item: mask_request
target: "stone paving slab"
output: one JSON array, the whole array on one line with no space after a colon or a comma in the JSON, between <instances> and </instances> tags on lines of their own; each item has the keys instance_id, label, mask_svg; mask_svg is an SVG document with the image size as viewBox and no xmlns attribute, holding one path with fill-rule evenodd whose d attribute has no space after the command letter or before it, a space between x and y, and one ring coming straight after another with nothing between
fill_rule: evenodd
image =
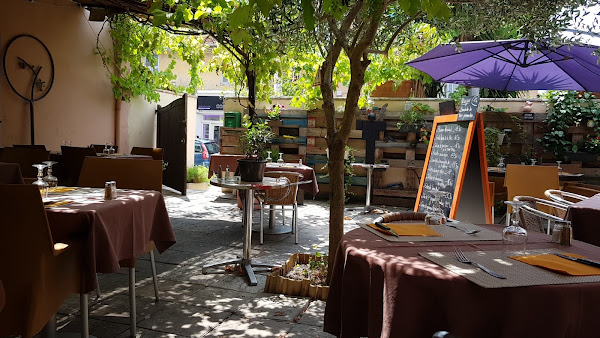
<instances>
[{"instance_id":1,"label":"stone paving slab","mask_svg":"<svg viewBox=\"0 0 600 338\"><path fill-rule=\"evenodd\" d=\"M217 261L236 258L242 254L242 240L241 213L235 200L223 194L219 188L211 187L206 191L189 190L186 197L164 188L163 193L177 240L176 244L162 254L155 254L158 272L160 302L155 302L148 254L140 256L136 269L137 337L333 337L322 331L325 302L302 298L263 293L267 272L257 273L258 286L248 286L248 277L237 273L225 273L224 267L214 270L220 273L201 274L202 266ZM298 220L299 244L294 244L294 235L266 235L263 246L259 244L257 233L253 233L251 253L254 262L283 264L292 253L328 253L329 216L328 201L305 200L305 205L299 207ZM122 269L115 273L98 275L102 297L96 300L95 293L90 293L90 334L100 337L129 337L128 270ZM73 295L60 307L59 326L62 332L79 332L79 295ZM348 219L344 221L344 232L358 227L358 223L370 221L379 215L361 215L356 212L347 212ZM258 224L259 211L254 211L253 223ZM265 212L265 226L268 226L268 212ZM292 212L286 212L288 225Z\"/></svg>"}]
</instances>

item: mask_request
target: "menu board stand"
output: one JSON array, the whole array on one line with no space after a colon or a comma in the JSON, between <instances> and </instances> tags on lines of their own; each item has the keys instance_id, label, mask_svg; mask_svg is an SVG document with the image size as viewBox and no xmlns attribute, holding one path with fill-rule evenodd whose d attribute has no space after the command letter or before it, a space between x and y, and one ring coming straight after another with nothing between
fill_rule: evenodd
<instances>
[{"instance_id":1,"label":"menu board stand","mask_svg":"<svg viewBox=\"0 0 600 338\"><path fill-rule=\"evenodd\" d=\"M431 191L442 191L446 192L440 200L441 209L447 217L477 224L493 224L489 193L482 113L477 113L473 121L460 121L457 114L435 117L430 141L421 179L414 210L418 212L430 212L436 210L436 204Z\"/></svg>"}]
</instances>

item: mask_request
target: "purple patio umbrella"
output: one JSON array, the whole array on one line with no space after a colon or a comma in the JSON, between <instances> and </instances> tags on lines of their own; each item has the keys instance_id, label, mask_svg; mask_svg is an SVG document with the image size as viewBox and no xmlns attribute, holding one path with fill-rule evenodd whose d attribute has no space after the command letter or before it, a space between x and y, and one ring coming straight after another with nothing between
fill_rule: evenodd
<instances>
[{"instance_id":1,"label":"purple patio umbrella","mask_svg":"<svg viewBox=\"0 0 600 338\"><path fill-rule=\"evenodd\" d=\"M593 54L599 47L590 45L572 46L564 45L556 47L549 46L546 42L535 43L529 40L506 40L502 41L461 42L461 52L456 50L456 44L447 44L438 46L427 53L407 63L405 63L430 75L437 81L508 91L531 90L569 90L600 91L600 68L597 55ZM533 46L537 47L532 51Z\"/></svg>"}]
</instances>

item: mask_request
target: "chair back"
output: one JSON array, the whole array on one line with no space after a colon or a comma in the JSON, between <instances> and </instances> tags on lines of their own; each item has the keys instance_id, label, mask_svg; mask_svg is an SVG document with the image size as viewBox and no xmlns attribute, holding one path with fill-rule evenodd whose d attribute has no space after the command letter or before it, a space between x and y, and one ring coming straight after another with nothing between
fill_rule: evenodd
<instances>
[{"instance_id":1,"label":"chair back","mask_svg":"<svg viewBox=\"0 0 600 338\"><path fill-rule=\"evenodd\" d=\"M551 231L549 221L563 220L566 213L567 207L561 204L539 198L528 196L515 196L513 200L525 202L525 205L521 207L519 216L525 229L540 232L545 232L550 233ZM549 209L553 210L554 214L547 213L540 210L541 205Z\"/></svg>"},{"instance_id":2,"label":"chair back","mask_svg":"<svg viewBox=\"0 0 600 338\"><path fill-rule=\"evenodd\" d=\"M0 184L24 184L23 178L21 173L19 164L15 163L8 163L0 162Z\"/></svg>"},{"instance_id":3,"label":"chair back","mask_svg":"<svg viewBox=\"0 0 600 338\"><path fill-rule=\"evenodd\" d=\"M116 181L117 188L145 190L154 190L162 193L162 161L150 160L120 159L115 159L96 157L85 158L79 179L78 186L85 187L96 187L103 188L106 181Z\"/></svg>"},{"instance_id":4,"label":"chair back","mask_svg":"<svg viewBox=\"0 0 600 338\"><path fill-rule=\"evenodd\" d=\"M42 150L46 151L46 149L45 145L28 145L14 144L13 147L16 148L34 149Z\"/></svg>"},{"instance_id":5,"label":"chair back","mask_svg":"<svg viewBox=\"0 0 600 338\"><path fill-rule=\"evenodd\" d=\"M268 177L277 178L285 177L289 180L290 186L278 189L265 190L265 200L264 204L271 205L292 205L296 204L296 200L298 187L298 184L303 176L302 174L294 172L276 171L272 171L268 172L264 172L264 176Z\"/></svg>"},{"instance_id":6,"label":"chair back","mask_svg":"<svg viewBox=\"0 0 600 338\"><path fill-rule=\"evenodd\" d=\"M559 189L558 167L554 166L538 166L522 165L508 164L507 167L504 185L507 187L507 200L513 200L515 196L529 196L544 199L545 197L544 192L548 189ZM551 209L544 207L540 207L542 211L549 213Z\"/></svg>"},{"instance_id":7,"label":"chair back","mask_svg":"<svg viewBox=\"0 0 600 338\"><path fill-rule=\"evenodd\" d=\"M553 189L549 189L545 191L545 196L552 201L562 204L566 206L569 206L575 203L590 198L588 197L569 192Z\"/></svg>"},{"instance_id":8,"label":"chair back","mask_svg":"<svg viewBox=\"0 0 600 338\"><path fill-rule=\"evenodd\" d=\"M26 337L31 337L36 334L59 308L68 294L78 292L80 273L77 269L81 265L76 252L68 252L60 253L60 249L55 248L43 203L38 188L33 185L0 185L0 215L2 215L2 226L0 226L0 237L2 241L0 248L0 276L6 292L6 306L0 313L0 336L20 334ZM65 261L72 264L63 264Z\"/></svg>"},{"instance_id":9,"label":"chair back","mask_svg":"<svg viewBox=\"0 0 600 338\"><path fill-rule=\"evenodd\" d=\"M105 145L95 144L91 144L90 147L94 149L96 153L103 153L103 151L105 147ZM112 147L115 151L116 154L118 151L118 147L117 145L113 145Z\"/></svg>"},{"instance_id":10,"label":"chair back","mask_svg":"<svg viewBox=\"0 0 600 338\"><path fill-rule=\"evenodd\" d=\"M38 149L22 148L6 147L3 151L0 160L0 162L16 163L20 166L22 177L33 178L37 177L37 169L32 167L33 164L40 164L44 161L48 161L50 152L45 150Z\"/></svg>"},{"instance_id":11,"label":"chair back","mask_svg":"<svg viewBox=\"0 0 600 338\"><path fill-rule=\"evenodd\" d=\"M93 148L81 147L62 146L61 149L62 152L63 168L66 172L67 178L67 186L76 186L78 182L81 171L83 164L85 158L89 156L96 157L96 152Z\"/></svg>"},{"instance_id":12,"label":"chair back","mask_svg":"<svg viewBox=\"0 0 600 338\"><path fill-rule=\"evenodd\" d=\"M149 148L137 147L133 147L131 151L131 154L140 155L145 155L152 156L153 159L162 161L163 159L163 148Z\"/></svg>"}]
</instances>

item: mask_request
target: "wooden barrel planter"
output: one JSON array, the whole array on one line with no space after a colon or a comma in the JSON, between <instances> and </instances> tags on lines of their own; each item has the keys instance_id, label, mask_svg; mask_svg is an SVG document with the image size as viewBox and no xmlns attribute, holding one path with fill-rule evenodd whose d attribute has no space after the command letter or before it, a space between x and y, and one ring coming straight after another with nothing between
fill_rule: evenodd
<instances>
[{"instance_id":1,"label":"wooden barrel planter","mask_svg":"<svg viewBox=\"0 0 600 338\"><path fill-rule=\"evenodd\" d=\"M308 264L310 260L320 260L321 258L314 255L306 254L292 254L285 264L280 268L277 269L267 276L264 292L282 294L292 296L309 297L314 299L326 301L330 287L324 286L311 285L309 279L299 280L293 280L284 276L297 264Z\"/></svg>"}]
</instances>

